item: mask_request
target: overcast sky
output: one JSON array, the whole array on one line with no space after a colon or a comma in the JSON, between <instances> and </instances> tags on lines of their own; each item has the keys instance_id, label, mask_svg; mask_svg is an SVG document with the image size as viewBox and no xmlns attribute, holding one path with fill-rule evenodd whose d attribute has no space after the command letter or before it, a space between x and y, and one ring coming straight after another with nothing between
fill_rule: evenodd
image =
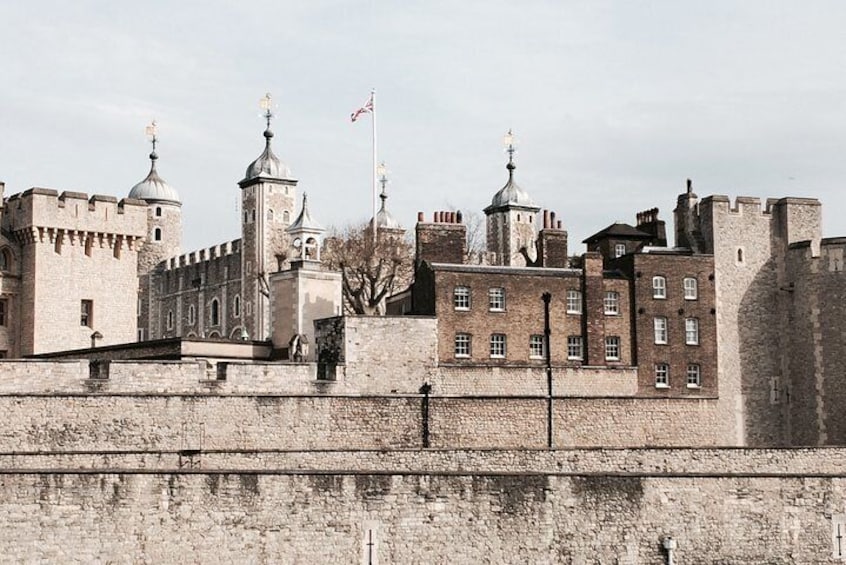
<instances>
[{"instance_id":1,"label":"overcast sky","mask_svg":"<svg viewBox=\"0 0 846 565\"><path fill-rule=\"evenodd\" d=\"M240 237L237 182L264 147L258 100L268 91L275 99L274 148L309 195L311 213L326 226L362 221L370 217L370 118L351 124L348 115L365 101L372 86L377 89L379 156L390 168L389 207L405 226L412 229L418 212L452 208L480 212L507 179L501 136L511 127L519 138L517 180L539 205L556 211L570 233L572 252L585 249L578 242L616 220L634 223L635 212L657 205L670 229L675 199L689 176L698 195L813 196L823 200L825 235L846 235L846 157L846 3L841 0L575 1L367 1L179 2L31 1L0 4L0 176L9 195L34 186L123 196L147 174L149 146L143 130L153 117L159 122L159 173L182 195L185 252Z\"/></svg>"}]
</instances>

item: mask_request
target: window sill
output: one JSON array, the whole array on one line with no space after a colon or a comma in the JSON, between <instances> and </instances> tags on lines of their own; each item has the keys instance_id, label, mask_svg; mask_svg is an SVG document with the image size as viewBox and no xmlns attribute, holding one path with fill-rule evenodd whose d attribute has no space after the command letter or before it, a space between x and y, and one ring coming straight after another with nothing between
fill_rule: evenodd
<instances>
[{"instance_id":1,"label":"window sill","mask_svg":"<svg viewBox=\"0 0 846 565\"><path fill-rule=\"evenodd\" d=\"M584 358L580 357L569 357L568 355L567 360L569 361L573 361L582 362Z\"/></svg>"},{"instance_id":2,"label":"window sill","mask_svg":"<svg viewBox=\"0 0 846 565\"><path fill-rule=\"evenodd\" d=\"M688 384L687 383L686 388L691 389L701 389L701 385L692 384Z\"/></svg>"},{"instance_id":3,"label":"window sill","mask_svg":"<svg viewBox=\"0 0 846 565\"><path fill-rule=\"evenodd\" d=\"M471 309L468 307L455 307L454 310L457 311L468 311Z\"/></svg>"},{"instance_id":4,"label":"window sill","mask_svg":"<svg viewBox=\"0 0 846 565\"><path fill-rule=\"evenodd\" d=\"M653 299L658 300L666 300L666 296L654 296L653 294Z\"/></svg>"},{"instance_id":5,"label":"window sill","mask_svg":"<svg viewBox=\"0 0 846 565\"><path fill-rule=\"evenodd\" d=\"M489 312L500 313L504 313L506 310L503 308L489 308Z\"/></svg>"},{"instance_id":6,"label":"window sill","mask_svg":"<svg viewBox=\"0 0 846 565\"><path fill-rule=\"evenodd\" d=\"M657 389L668 389L670 388L669 384L657 384L656 382L655 387Z\"/></svg>"},{"instance_id":7,"label":"window sill","mask_svg":"<svg viewBox=\"0 0 846 565\"><path fill-rule=\"evenodd\" d=\"M620 316L620 313L618 312L607 312L608 311L604 312L605 317L606 316L614 317L616 316Z\"/></svg>"},{"instance_id":8,"label":"window sill","mask_svg":"<svg viewBox=\"0 0 846 565\"><path fill-rule=\"evenodd\" d=\"M503 355L490 355L490 359L505 359L505 356Z\"/></svg>"}]
</instances>

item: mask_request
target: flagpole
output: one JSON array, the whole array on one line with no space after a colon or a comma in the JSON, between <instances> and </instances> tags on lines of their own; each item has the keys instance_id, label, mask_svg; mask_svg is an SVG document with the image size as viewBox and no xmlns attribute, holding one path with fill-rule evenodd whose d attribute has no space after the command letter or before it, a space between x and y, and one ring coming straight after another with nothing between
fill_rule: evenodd
<instances>
[{"instance_id":1,"label":"flagpole","mask_svg":"<svg viewBox=\"0 0 846 565\"><path fill-rule=\"evenodd\" d=\"M374 87L371 92L372 118L372 206L373 210L372 223L372 232L374 251L377 241L377 172L377 148L376 117L375 89Z\"/></svg>"}]
</instances>

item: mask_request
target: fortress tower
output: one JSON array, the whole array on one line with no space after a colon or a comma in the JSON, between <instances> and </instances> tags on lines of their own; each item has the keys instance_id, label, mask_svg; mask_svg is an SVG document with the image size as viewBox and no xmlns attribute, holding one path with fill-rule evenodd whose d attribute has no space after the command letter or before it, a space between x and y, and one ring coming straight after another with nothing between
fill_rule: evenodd
<instances>
[{"instance_id":1,"label":"fortress tower","mask_svg":"<svg viewBox=\"0 0 846 565\"><path fill-rule=\"evenodd\" d=\"M537 236L535 224L535 216L540 209L523 189L518 186L514 179L515 164L513 158L515 150L513 134L510 129L504 139L509 158L507 166L509 177L505 186L495 194L490 205L484 209L486 215L487 251L495 253L494 264L506 266L524 266L537 260L536 243Z\"/></svg>"},{"instance_id":2,"label":"fortress tower","mask_svg":"<svg viewBox=\"0 0 846 565\"><path fill-rule=\"evenodd\" d=\"M795 356L790 334L793 329L790 313L794 290L786 274L787 253L791 245L803 241L810 241L809 247L818 250L821 233L821 206L819 200L806 198L769 199L763 208L759 198L738 197L733 205L728 197L719 195L707 197L700 202L688 184L687 193L679 196L676 211L676 245L714 255L721 421L726 427L723 437L734 437L734 445L783 445L792 441L788 418L790 387L789 360Z\"/></svg>"},{"instance_id":3,"label":"fortress tower","mask_svg":"<svg viewBox=\"0 0 846 565\"><path fill-rule=\"evenodd\" d=\"M147 204L147 233L145 242L138 254L139 298L137 311L138 319L138 340L150 339L149 329L158 327L156 318L158 310L150 307L151 293L151 272L164 260L179 255L181 251L182 231L181 201L176 190L160 177L156 168L158 157L156 146L158 141L156 121L153 121L146 131L151 141L153 149L149 156L151 163L150 170L146 177L129 191L129 198L142 201Z\"/></svg>"},{"instance_id":4,"label":"fortress tower","mask_svg":"<svg viewBox=\"0 0 846 565\"><path fill-rule=\"evenodd\" d=\"M148 206L147 221L148 231L145 243L139 254L139 274L147 274L161 261L180 254L182 239L182 225L181 208L182 204L177 191L159 176L156 167L158 156L156 149L157 141L157 126L155 120L147 129L147 133L150 137L153 149L149 156L151 163L150 170L146 177L129 191L129 198L144 201Z\"/></svg>"},{"instance_id":5,"label":"fortress tower","mask_svg":"<svg viewBox=\"0 0 846 565\"><path fill-rule=\"evenodd\" d=\"M270 327L269 274L289 267L289 239L286 229L290 224L295 210L297 180L292 177L290 169L272 152L271 141L274 135L269 126L273 115L270 94L261 99L261 105L264 110L267 126L264 132L265 148L259 157L248 166L244 179L238 183L241 189L242 229L242 296L244 312L243 324L252 339L262 340L270 338Z\"/></svg>"}]
</instances>

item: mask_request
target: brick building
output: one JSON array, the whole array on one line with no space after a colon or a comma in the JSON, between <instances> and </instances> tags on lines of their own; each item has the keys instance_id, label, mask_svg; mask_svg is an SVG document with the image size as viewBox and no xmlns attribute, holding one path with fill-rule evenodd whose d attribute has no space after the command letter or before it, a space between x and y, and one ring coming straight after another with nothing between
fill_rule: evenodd
<instances>
[{"instance_id":1,"label":"brick building","mask_svg":"<svg viewBox=\"0 0 846 565\"><path fill-rule=\"evenodd\" d=\"M418 215L415 279L410 290L393 298L388 312L432 316L438 319L438 357L440 365L475 366L543 367L547 363L543 295L549 293L549 360L557 368L637 367L638 395L712 397L718 393L714 262L712 255L667 247L665 228L656 208L637 213L637 227L617 222L585 240L589 251L572 260L568 259L567 234L553 212L539 208L515 180L515 164L511 155L507 164L508 180L487 208L488 259L492 265L466 265L466 228L459 213L435 212L432 222L425 222L422 213Z\"/></svg>"}]
</instances>

